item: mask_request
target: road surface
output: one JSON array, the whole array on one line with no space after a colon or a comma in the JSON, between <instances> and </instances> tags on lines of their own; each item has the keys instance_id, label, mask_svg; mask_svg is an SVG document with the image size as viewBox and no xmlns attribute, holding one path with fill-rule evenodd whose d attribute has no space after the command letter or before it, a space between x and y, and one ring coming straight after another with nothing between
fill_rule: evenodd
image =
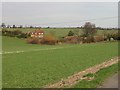
<instances>
[{"instance_id":1,"label":"road surface","mask_svg":"<svg viewBox=\"0 0 120 90\"><path fill-rule=\"evenodd\" d=\"M100 88L116 88L120 87L120 85L118 85L118 77L119 75L119 81L120 79L120 71L119 74L118 73L114 74L114 75L103 82L101 86L97 87Z\"/></svg>"}]
</instances>

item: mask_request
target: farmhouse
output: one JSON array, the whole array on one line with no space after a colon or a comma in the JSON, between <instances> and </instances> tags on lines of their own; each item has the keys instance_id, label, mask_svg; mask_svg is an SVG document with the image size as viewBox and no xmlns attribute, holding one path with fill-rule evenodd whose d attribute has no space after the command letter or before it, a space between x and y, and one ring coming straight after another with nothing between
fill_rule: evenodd
<instances>
[{"instance_id":1,"label":"farmhouse","mask_svg":"<svg viewBox=\"0 0 120 90\"><path fill-rule=\"evenodd\" d=\"M30 32L30 36L33 37L43 38L44 34L44 31L40 29L36 30L32 32Z\"/></svg>"}]
</instances>

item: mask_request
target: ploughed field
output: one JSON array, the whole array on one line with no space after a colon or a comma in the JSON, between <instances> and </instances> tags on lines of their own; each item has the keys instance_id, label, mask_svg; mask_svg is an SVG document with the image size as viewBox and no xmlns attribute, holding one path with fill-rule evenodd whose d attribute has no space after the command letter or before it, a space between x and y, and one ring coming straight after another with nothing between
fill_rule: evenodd
<instances>
[{"instance_id":1,"label":"ploughed field","mask_svg":"<svg viewBox=\"0 0 120 90\"><path fill-rule=\"evenodd\" d=\"M11 37L4 37L3 35L3 44L2 42L3 48L3 52L2 59L3 61L2 68L3 66L2 70L3 78L2 76L3 82L2 80L3 88L20 88L18 87L27 88L38 88L43 87L52 83L54 83L69 76L73 74L81 71L85 69L95 65L103 62L109 59L118 55L118 43L116 42L99 43L83 44L72 44L52 45L41 45L27 44L24 39L20 39ZM22 52L16 53L19 51L24 51ZM6 53L8 52L14 52L12 53Z\"/></svg>"}]
</instances>

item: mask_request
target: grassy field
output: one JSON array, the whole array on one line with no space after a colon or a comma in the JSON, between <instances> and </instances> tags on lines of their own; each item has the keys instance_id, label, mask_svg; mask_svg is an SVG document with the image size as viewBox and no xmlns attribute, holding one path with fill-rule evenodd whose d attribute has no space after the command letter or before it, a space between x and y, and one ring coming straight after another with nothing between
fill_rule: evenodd
<instances>
[{"instance_id":1,"label":"grassy field","mask_svg":"<svg viewBox=\"0 0 120 90\"><path fill-rule=\"evenodd\" d=\"M54 28L56 29L52 28L43 28L42 30L46 31L45 32L45 34L52 33L56 36L61 37L66 36L70 30L79 30L76 28L71 29L73 28ZM15 29L10 28L10 29L7 30L19 30L23 32L27 32L37 30L34 28L21 28L23 29L19 28L15 28Z\"/></svg>"},{"instance_id":2,"label":"grassy field","mask_svg":"<svg viewBox=\"0 0 120 90\"><path fill-rule=\"evenodd\" d=\"M44 30L46 34L51 33L52 33L56 36L58 37L62 37L68 35L68 33L70 30L75 31L76 30L80 30L80 34L82 34L82 30L78 28L45 28L41 29ZM98 30L97 34L100 35L106 34L109 33L115 33L119 32L116 30ZM10 28L7 30L19 30L23 32L27 32L36 30L37 29L31 28L18 28L12 29L14 28Z\"/></svg>"},{"instance_id":3,"label":"grassy field","mask_svg":"<svg viewBox=\"0 0 120 90\"><path fill-rule=\"evenodd\" d=\"M70 45L55 45L57 46L51 45L52 46L48 45L41 45L33 44L35 45L29 44L27 44L25 39L20 39L13 37L7 37L3 36L2 38L3 42L2 46L3 48L2 47L3 51L9 52L10 51L25 51L23 50L27 51L31 50L29 51L36 49L44 49L48 48L61 47L65 47Z\"/></svg>"},{"instance_id":4,"label":"grassy field","mask_svg":"<svg viewBox=\"0 0 120 90\"><path fill-rule=\"evenodd\" d=\"M118 46L117 42L102 43L90 44L85 44L79 45L81 44L71 45L66 44L62 45L50 45L34 45L26 44L25 40L23 39L14 38L10 37L3 37L3 44L2 42L3 48L3 52L21 51L27 51L25 52L19 53L3 54L3 58L2 56L3 62L3 79L2 84L3 82L3 88L16 88L20 87L29 88L35 87L33 88L39 88L44 86L48 84L56 82L64 78L87 68L94 65L101 63L106 60L108 60L113 57L118 55L117 49L118 51ZM34 49L36 49L39 51L34 51ZM54 48L56 49L51 49Z\"/></svg>"}]
</instances>

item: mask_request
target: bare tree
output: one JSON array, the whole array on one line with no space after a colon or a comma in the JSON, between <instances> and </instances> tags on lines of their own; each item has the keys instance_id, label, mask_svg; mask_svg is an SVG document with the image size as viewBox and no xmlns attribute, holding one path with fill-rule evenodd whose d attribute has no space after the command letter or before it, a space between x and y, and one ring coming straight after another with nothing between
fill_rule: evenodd
<instances>
[{"instance_id":1,"label":"bare tree","mask_svg":"<svg viewBox=\"0 0 120 90\"><path fill-rule=\"evenodd\" d=\"M85 36L92 36L97 32L95 28L95 24L89 23L91 22L86 22L84 26L83 32Z\"/></svg>"}]
</instances>

